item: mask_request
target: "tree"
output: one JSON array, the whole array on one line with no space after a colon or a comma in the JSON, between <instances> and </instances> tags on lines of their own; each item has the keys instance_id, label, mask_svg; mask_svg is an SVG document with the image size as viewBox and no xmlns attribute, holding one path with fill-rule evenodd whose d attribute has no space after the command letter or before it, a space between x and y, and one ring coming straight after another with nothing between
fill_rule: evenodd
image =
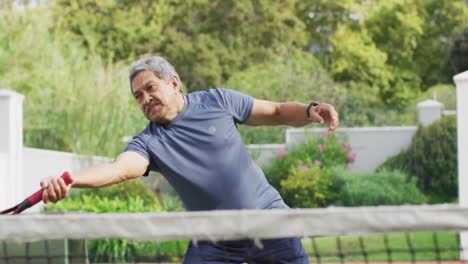
<instances>
[{"instance_id":1,"label":"tree","mask_svg":"<svg viewBox=\"0 0 468 264\"><path fill-rule=\"evenodd\" d=\"M327 69L329 65L329 55L333 46L329 41L330 36L341 26L351 27L357 23L360 17L362 0L345 0L339 1L317 0L304 0L296 2L296 11L299 18L303 21L306 26L307 32L309 34L308 45L309 48L317 57Z\"/></svg>"},{"instance_id":2,"label":"tree","mask_svg":"<svg viewBox=\"0 0 468 264\"><path fill-rule=\"evenodd\" d=\"M418 73L422 80L424 90L435 84L442 83L452 83L453 72L449 62L449 39L456 33L453 31L461 26L468 23L468 3L463 0L440 1L438 0L416 0L419 15L423 18L423 33L418 40L418 46L413 57L413 70Z\"/></svg>"},{"instance_id":3,"label":"tree","mask_svg":"<svg viewBox=\"0 0 468 264\"><path fill-rule=\"evenodd\" d=\"M251 66L243 71L233 74L227 82L227 86L231 88L251 95L256 98L277 101L302 101L306 102L313 101L327 101L340 99L340 94L338 89L315 57L311 53L299 50L291 50L289 53L276 56L275 58L268 62Z\"/></svg>"},{"instance_id":4,"label":"tree","mask_svg":"<svg viewBox=\"0 0 468 264\"><path fill-rule=\"evenodd\" d=\"M235 72L245 69L251 65L267 62L273 57L295 48L305 46L306 40L305 28L301 20L296 17L293 0L281 1L255 0L243 0L233 1L218 0L212 1L204 0L192 1L174 1L175 14L171 21L171 25L166 31L170 39L163 48L169 59L173 61L185 80L189 91L222 85Z\"/></svg>"},{"instance_id":5,"label":"tree","mask_svg":"<svg viewBox=\"0 0 468 264\"><path fill-rule=\"evenodd\" d=\"M295 0L278 1L258 0L217 0L213 1L203 0L144 1L126 0L113 0L99 1L93 0L73 1L56 0L54 4L56 27L66 32L71 32L73 37L81 41L93 55L98 55L111 62L122 60L130 60L142 54L159 54L169 59L175 66L189 91L198 90L221 85L233 72L241 70L255 63L267 61L276 54L298 47L303 47L306 42L304 24L295 15Z\"/></svg>"},{"instance_id":6,"label":"tree","mask_svg":"<svg viewBox=\"0 0 468 264\"><path fill-rule=\"evenodd\" d=\"M449 61L452 68L452 73L455 74L468 70L468 24L463 27L461 27L456 31L454 33L450 40L449 51Z\"/></svg>"},{"instance_id":7,"label":"tree","mask_svg":"<svg viewBox=\"0 0 468 264\"><path fill-rule=\"evenodd\" d=\"M166 40L163 30L171 17L172 12L167 1L161 0L154 1L150 0L137 1L131 0L108 0L104 1L92 0L53 0L54 28L70 35L70 37L79 41L87 48L91 55L95 55L100 56L106 60L113 62L121 60L132 59L141 54L151 53L159 51L162 44Z\"/></svg>"}]
</instances>

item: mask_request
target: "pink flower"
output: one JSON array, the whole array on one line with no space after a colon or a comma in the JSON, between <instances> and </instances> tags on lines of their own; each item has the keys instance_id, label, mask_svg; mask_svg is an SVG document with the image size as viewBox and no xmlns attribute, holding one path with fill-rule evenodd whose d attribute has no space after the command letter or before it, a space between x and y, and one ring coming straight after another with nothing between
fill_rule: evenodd
<instances>
[{"instance_id":1,"label":"pink flower","mask_svg":"<svg viewBox=\"0 0 468 264\"><path fill-rule=\"evenodd\" d=\"M348 154L347 159L348 162L354 162L356 158L357 154L354 152L352 152Z\"/></svg>"},{"instance_id":2,"label":"pink flower","mask_svg":"<svg viewBox=\"0 0 468 264\"><path fill-rule=\"evenodd\" d=\"M321 162L320 161L316 159L315 161L314 159L314 164L318 166L321 166Z\"/></svg>"},{"instance_id":3,"label":"pink flower","mask_svg":"<svg viewBox=\"0 0 468 264\"><path fill-rule=\"evenodd\" d=\"M284 159L282 158L288 154L288 152L283 148L281 148L277 150L277 159L279 160Z\"/></svg>"},{"instance_id":4,"label":"pink flower","mask_svg":"<svg viewBox=\"0 0 468 264\"><path fill-rule=\"evenodd\" d=\"M350 143L346 143L345 148L348 150L352 150L352 147Z\"/></svg>"},{"instance_id":5,"label":"pink flower","mask_svg":"<svg viewBox=\"0 0 468 264\"><path fill-rule=\"evenodd\" d=\"M346 169L347 171L351 171L352 167L352 165L351 164L347 164Z\"/></svg>"},{"instance_id":6,"label":"pink flower","mask_svg":"<svg viewBox=\"0 0 468 264\"><path fill-rule=\"evenodd\" d=\"M320 144L317 146L320 153L322 153L324 150L324 146L321 144Z\"/></svg>"},{"instance_id":7,"label":"pink flower","mask_svg":"<svg viewBox=\"0 0 468 264\"><path fill-rule=\"evenodd\" d=\"M303 170L305 170L309 169L308 165L303 165L302 169L303 167Z\"/></svg>"}]
</instances>

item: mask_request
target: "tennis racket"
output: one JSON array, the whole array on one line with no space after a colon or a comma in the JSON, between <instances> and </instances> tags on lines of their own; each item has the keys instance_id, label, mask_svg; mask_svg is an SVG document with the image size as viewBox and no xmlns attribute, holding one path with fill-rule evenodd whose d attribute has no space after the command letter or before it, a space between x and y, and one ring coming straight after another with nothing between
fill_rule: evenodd
<instances>
[{"instance_id":1,"label":"tennis racket","mask_svg":"<svg viewBox=\"0 0 468 264\"><path fill-rule=\"evenodd\" d=\"M22 202L17 205L5 210L0 212L0 214L19 214L23 211L33 206L41 201L44 190L45 189L41 189L31 195ZM64 181L66 185L70 185L73 181L68 172L64 172L61 177Z\"/></svg>"}]
</instances>

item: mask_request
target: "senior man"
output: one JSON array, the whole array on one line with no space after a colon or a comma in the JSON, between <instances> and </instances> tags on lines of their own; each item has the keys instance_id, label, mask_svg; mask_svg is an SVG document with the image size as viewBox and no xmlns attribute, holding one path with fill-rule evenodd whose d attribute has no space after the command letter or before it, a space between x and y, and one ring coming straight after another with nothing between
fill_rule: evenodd
<instances>
[{"instance_id":1,"label":"senior man","mask_svg":"<svg viewBox=\"0 0 468 264\"><path fill-rule=\"evenodd\" d=\"M56 176L46 178L41 181L41 187L45 189L43 196L44 203L56 202L66 197L71 187L86 188L97 188L114 184L146 175L150 170L160 172L174 188L189 211L228 209L265 209L288 208L279 194L267 181L263 172L252 159L243 143L237 128L238 124L253 126L270 125L288 125L300 128L313 122L328 124L328 131L332 133L338 126L338 114L331 104L287 102L281 103L262 100L231 90L221 88L195 92L184 95L181 89L181 82L178 74L170 63L161 57L155 56L141 59L134 64L130 73L130 85L131 91L145 117L149 120L148 125L132 139L124 151L111 163L97 165L72 174L73 184L67 187L62 179ZM259 248L251 241L198 242L196 246L190 242L183 263L270 263L310 263L299 238L262 240L263 247Z\"/></svg>"}]
</instances>

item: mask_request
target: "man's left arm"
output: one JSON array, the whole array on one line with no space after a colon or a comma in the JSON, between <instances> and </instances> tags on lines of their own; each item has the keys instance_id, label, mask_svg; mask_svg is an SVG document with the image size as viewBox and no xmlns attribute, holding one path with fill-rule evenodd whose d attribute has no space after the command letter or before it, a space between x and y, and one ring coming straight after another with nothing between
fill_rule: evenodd
<instances>
[{"instance_id":1,"label":"man's left arm","mask_svg":"<svg viewBox=\"0 0 468 264\"><path fill-rule=\"evenodd\" d=\"M252 126L273 125L287 125L295 127L301 127L310 124L312 121L320 124L328 124L328 132L331 133L338 127L339 123L338 114L332 105L323 103L309 107L308 105L296 102L290 102L280 103L263 100L254 99L252 110L250 115L243 124ZM310 118L307 117L307 111L308 109Z\"/></svg>"}]
</instances>

